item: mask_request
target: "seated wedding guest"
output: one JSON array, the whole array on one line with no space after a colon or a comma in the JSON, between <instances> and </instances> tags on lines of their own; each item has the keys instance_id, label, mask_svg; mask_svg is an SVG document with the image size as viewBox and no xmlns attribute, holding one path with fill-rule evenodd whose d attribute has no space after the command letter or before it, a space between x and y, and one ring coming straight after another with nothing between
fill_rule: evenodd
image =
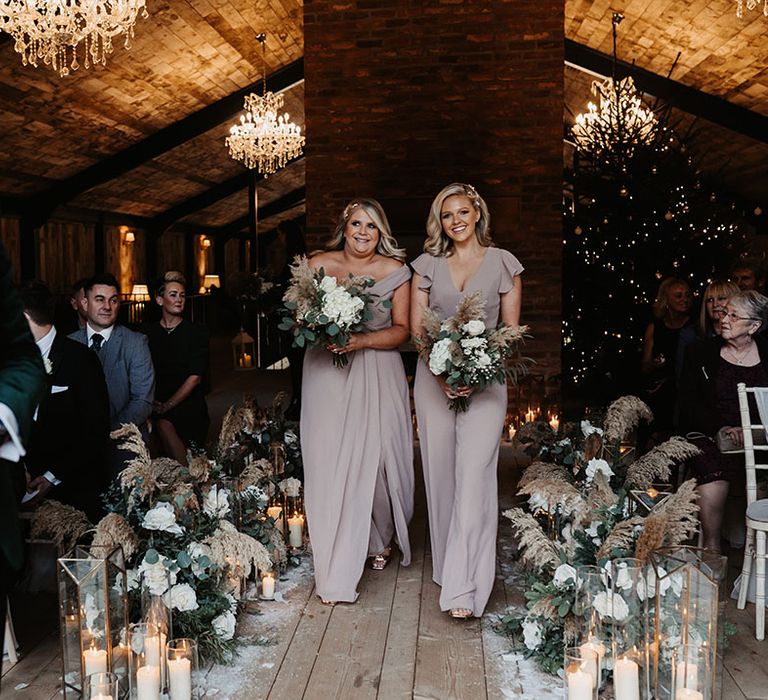
<instances>
[{"instance_id":1,"label":"seated wedding guest","mask_svg":"<svg viewBox=\"0 0 768 700\"><path fill-rule=\"evenodd\" d=\"M25 454L24 446L31 428L33 414L39 399L43 396L46 380L40 356L23 315L23 310L12 280L12 267L3 246L0 242L0 650L4 649L6 625L7 596L24 563L24 546L17 509L24 491L24 469L18 462Z\"/></svg>"},{"instance_id":2,"label":"seated wedding guest","mask_svg":"<svg viewBox=\"0 0 768 700\"><path fill-rule=\"evenodd\" d=\"M749 258L744 258L737 263L731 270L730 279L738 286L741 291L755 290L761 293L764 291L765 283L765 275L759 262Z\"/></svg>"},{"instance_id":3,"label":"seated wedding guest","mask_svg":"<svg viewBox=\"0 0 768 700\"><path fill-rule=\"evenodd\" d=\"M186 281L182 273L170 271L157 282L155 298L161 312L161 320L148 326L146 331L156 376L156 384L154 410L154 423L164 456L175 458L183 465L187 465L186 452L191 442L202 448L205 444L209 423L209 418L204 389L204 381L208 368L208 332L205 326L193 323L184 319Z\"/></svg>"},{"instance_id":4,"label":"seated wedding guest","mask_svg":"<svg viewBox=\"0 0 768 700\"><path fill-rule=\"evenodd\" d=\"M87 317L85 309L85 289L88 279L82 278L73 284L69 299L69 303L75 314L78 329L84 329L87 323Z\"/></svg>"},{"instance_id":5,"label":"seated wedding guest","mask_svg":"<svg viewBox=\"0 0 768 700\"><path fill-rule=\"evenodd\" d=\"M146 336L116 323L120 304L118 281L110 274L102 274L91 278L86 285L85 309L88 321L85 328L68 336L86 346L96 353L103 367L109 395L110 411L110 429L114 430L124 423L132 423L139 427L146 440L148 433L147 421L152 411L154 395L154 370ZM115 449L113 455L113 471L121 471L123 460Z\"/></svg>"},{"instance_id":6,"label":"seated wedding guest","mask_svg":"<svg viewBox=\"0 0 768 700\"><path fill-rule=\"evenodd\" d=\"M725 310L725 306L729 298L740 291L735 283L728 280L712 280L705 289L697 323L684 326L680 331L678 342L676 369L677 376L680 377L685 354L689 345L699 339L714 337L720 335L720 320Z\"/></svg>"},{"instance_id":7,"label":"seated wedding guest","mask_svg":"<svg viewBox=\"0 0 768 700\"><path fill-rule=\"evenodd\" d=\"M719 551L724 507L730 484L743 489L744 473L744 454L725 454L719 449L737 449L744 445L736 385L742 381L748 386L768 386L768 339L760 332L768 322L768 299L755 291L739 292L730 298L720 321L721 336L703 340L690 346L685 358L679 393L680 428L703 452L692 462L698 485L699 504L704 547Z\"/></svg>"},{"instance_id":8,"label":"seated wedding guest","mask_svg":"<svg viewBox=\"0 0 768 700\"><path fill-rule=\"evenodd\" d=\"M106 488L109 469L105 466L109 436L109 401L107 387L101 365L96 355L80 344L59 333L53 324L54 297L43 282L33 281L24 285L19 291L27 321L48 372L48 392L40 404L34 421L25 459L25 465L31 478L27 488L29 506L34 506L47 496L84 511L95 524L103 515L100 496Z\"/></svg>"},{"instance_id":9,"label":"seated wedding guest","mask_svg":"<svg viewBox=\"0 0 768 700\"><path fill-rule=\"evenodd\" d=\"M644 399L654 414L653 431L662 435L672 430L676 393L676 376L675 367L679 334L682 328L689 322L692 299L690 288L687 282L676 278L667 278L661 282L653 308L654 319L647 327L644 334L641 367L644 378Z\"/></svg>"},{"instance_id":10,"label":"seated wedding guest","mask_svg":"<svg viewBox=\"0 0 768 700\"><path fill-rule=\"evenodd\" d=\"M372 315L363 332L352 334L347 346L312 347L306 351L303 369L301 417L301 441L304 460L307 521L313 553L316 592L324 603L355 602L358 596L357 586L369 556L373 570L385 569L395 543L400 548L404 567L411 562L408 528L413 509L413 441L408 386L398 347L409 338L409 269L404 263L405 251L397 246L382 206L374 199L357 199L345 206L326 251L311 257L310 266L340 280L351 274L370 278L374 283L367 291L375 300L368 306ZM332 353L345 354L349 361L345 368L336 368Z\"/></svg>"}]
</instances>

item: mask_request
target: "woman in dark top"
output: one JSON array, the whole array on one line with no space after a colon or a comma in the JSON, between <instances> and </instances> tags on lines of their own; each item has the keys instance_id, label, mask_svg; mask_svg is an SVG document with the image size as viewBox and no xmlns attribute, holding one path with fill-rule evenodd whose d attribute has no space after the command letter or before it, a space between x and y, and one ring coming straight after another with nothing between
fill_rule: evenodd
<instances>
[{"instance_id":1,"label":"woman in dark top","mask_svg":"<svg viewBox=\"0 0 768 700\"><path fill-rule=\"evenodd\" d=\"M187 465L186 450L191 442L201 447L205 444L209 423L208 408L205 400L203 379L206 374L208 365L208 333L206 327L183 320L185 301L185 278L178 272L169 272L157 283L156 300L161 309L161 320L148 326L147 333L156 375L154 414L154 424L164 455L174 458L183 465Z\"/></svg>"},{"instance_id":2,"label":"woman in dark top","mask_svg":"<svg viewBox=\"0 0 768 700\"><path fill-rule=\"evenodd\" d=\"M654 307L655 320L645 330L642 357L642 370L645 377L645 386L644 399L654 413L654 427L656 432L667 433L671 430L676 396L676 378L675 367L678 339L681 329L689 322L692 299L689 286L685 281L674 278L667 278L660 285Z\"/></svg>"},{"instance_id":3,"label":"woman in dark top","mask_svg":"<svg viewBox=\"0 0 768 700\"><path fill-rule=\"evenodd\" d=\"M732 295L720 320L721 336L702 340L690 346L686 354L680 385L679 404L680 427L684 433L699 433L688 437L703 452L692 461L697 480L701 523L705 547L719 552L724 506L731 482L741 485L744 479L744 455L721 453L714 439L720 429L737 449L743 444L743 438L736 384L743 382L748 386L768 386L768 341L762 334L755 335L768 325L768 299L757 292L750 291Z\"/></svg>"}]
</instances>

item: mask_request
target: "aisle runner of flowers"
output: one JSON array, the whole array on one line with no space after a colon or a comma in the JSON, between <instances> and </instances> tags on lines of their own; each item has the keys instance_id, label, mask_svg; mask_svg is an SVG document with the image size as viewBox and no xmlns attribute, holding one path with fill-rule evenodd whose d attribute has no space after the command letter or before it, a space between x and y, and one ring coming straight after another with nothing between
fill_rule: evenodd
<instances>
[{"instance_id":1,"label":"aisle runner of flowers","mask_svg":"<svg viewBox=\"0 0 768 700\"><path fill-rule=\"evenodd\" d=\"M257 572L277 578L290 566L300 565L300 546L288 551L284 537L285 514L271 508L286 497L299 498L303 473L298 435L286 424L282 410L285 395L279 394L267 410L247 399L241 407L232 407L224 418L221 433L210 457L202 452L191 457L188 468L169 458L152 459L135 425L125 425L112 436L132 457L104 497L109 513L96 526L90 548L121 545L126 559L130 617L133 622L146 617L146 596L159 598L172 613L173 635L197 640L202 662L231 662L238 644L235 634L238 604L257 593L254 582ZM51 537L63 548L87 537L92 526L81 512L51 500L37 509L32 526L32 538Z\"/></svg>"},{"instance_id":2,"label":"aisle runner of flowers","mask_svg":"<svg viewBox=\"0 0 768 700\"><path fill-rule=\"evenodd\" d=\"M560 440L545 424L529 423L519 430L515 440L533 454L535 459L520 478L518 495L528 497L526 505L505 511L516 536L520 563L525 577L526 613L512 611L501 620L500 630L523 641L525 658L533 658L546 673L562 673L564 648L577 643L583 616L596 613L599 618L622 620L627 615L621 597L605 591L594 598L594 611L576 611L576 568L584 564L601 566L610 585L611 561L632 556L645 563L656 549L683 543L698 531L695 480L684 481L674 494L666 486L672 479L672 468L699 453L697 448L682 438L673 437L635 460L634 448L625 442L642 421L652 421L650 409L634 396L621 397L608 408L602 429L585 421L564 431L568 434ZM645 595L651 599L654 586L649 583Z\"/></svg>"}]
</instances>

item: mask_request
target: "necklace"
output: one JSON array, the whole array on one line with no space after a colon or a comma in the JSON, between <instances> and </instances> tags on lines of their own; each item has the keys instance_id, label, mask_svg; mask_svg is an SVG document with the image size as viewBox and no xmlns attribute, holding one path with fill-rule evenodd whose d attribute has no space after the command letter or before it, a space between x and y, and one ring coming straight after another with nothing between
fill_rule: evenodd
<instances>
[{"instance_id":1,"label":"necklace","mask_svg":"<svg viewBox=\"0 0 768 700\"><path fill-rule=\"evenodd\" d=\"M735 364L740 365L744 362L750 353L754 345L753 341L750 341L745 351L740 354L736 353L731 346L727 346L728 351Z\"/></svg>"},{"instance_id":2,"label":"necklace","mask_svg":"<svg viewBox=\"0 0 768 700\"><path fill-rule=\"evenodd\" d=\"M166 332L168 334L172 333L181 323L181 321L178 323L172 326L165 325L161 319L160 324L161 326Z\"/></svg>"}]
</instances>

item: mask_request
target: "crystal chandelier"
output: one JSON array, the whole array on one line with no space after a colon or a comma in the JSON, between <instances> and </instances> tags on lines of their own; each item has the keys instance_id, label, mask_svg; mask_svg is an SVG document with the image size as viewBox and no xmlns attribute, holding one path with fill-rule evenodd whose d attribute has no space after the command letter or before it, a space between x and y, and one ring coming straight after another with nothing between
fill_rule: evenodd
<instances>
[{"instance_id":1,"label":"crystal chandelier","mask_svg":"<svg viewBox=\"0 0 768 700\"><path fill-rule=\"evenodd\" d=\"M85 69L97 64L106 65L106 58L113 50L113 38L122 33L125 37L125 47L130 49L130 40L134 34L134 25L140 12L143 18L148 17L144 0L0 0L0 29L11 35L15 41L15 50L22 55L23 64L37 67L40 62L51 67L62 77L79 68L77 53L78 46L82 43Z\"/></svg>"},{"instance_id":2,"label":"crystal chandelier","mask_svg":"<svg viewBox=\"0 0 768 700\"><path fill-rule=\"evenodd\" d=\"M652 110L644 104L635 87L633 79L629 76L617 81L614 76L601 82L595 80L592 85L592 93L599 98L599 106L590 101L587 106L588 111L577 116L571 131L578 150L596 160L607 162L625 161L633 156L636 147L652 145L657 136L658 122ZM613 13L614 62L614 75L616 60L616 27L624 17L618 13Z\"/></svg>"},{"instance_id":3,"label":"crystal chandelier","mask_svg":"<svg viewBox=\"0 0 768 700\"><path fill-rule=\"evenodd\" d=\"M305 141L299 126L291 123L289 113L278 114L284 104L283 95L268 92L266 87L265 34L261 34L256 37L262 45L263 69L263 96L252 93L245 98L244 104L245 114L240 117L240 123L231 127L230 133L225 142L233 159L242 161L248 169L256 168L266 176L285 166L287 162L301 154Z\"/></svg>"},{"instance_id":4,"label":"crystal chandelier","mask_svg":"<svg viewBox=\"0 0 768 700\"><path fill-rule=\"evenodd\" d=\"M736 13L738 18L741 19L743 16L744 4L744 0L737 0L737 8ZM746 7L748 10L752 10L759 6L760 3L759 0L746 0ZM768 0L764 0L763 5L763 14L768 17Z\"/></svg>"}]
</instances>

